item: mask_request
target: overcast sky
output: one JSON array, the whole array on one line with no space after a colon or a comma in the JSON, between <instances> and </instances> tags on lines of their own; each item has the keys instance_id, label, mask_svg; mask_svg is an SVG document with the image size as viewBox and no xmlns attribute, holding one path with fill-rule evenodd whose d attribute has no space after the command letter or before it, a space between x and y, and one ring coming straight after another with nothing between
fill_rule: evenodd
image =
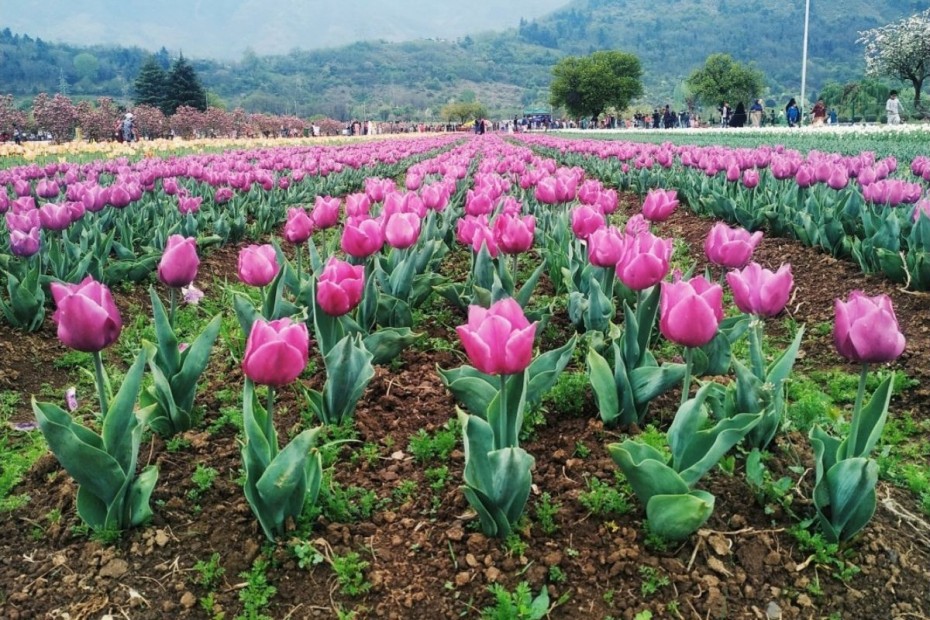
<instances>
[{"instance_id":1,"label":"overcast sky","mask_svg":"<svg viewBox=\"0 0 930 620\"><path fill-rule=\"evenodd\" d=\"M286 53L294 48L309 49L342 45L360 40L380 39L399 41L423 38L453 38L490 30L502 30L517 26L521 17L529 19L541 16L567 4L568 0L471 0L467 2L443 0L160 0L143 2L136 0L0 0L0 27L49 41L82 44L118 44L156 51L162 47L196 58L238 59L248 47L260 55Z\"/></svg>"}]
</instances>

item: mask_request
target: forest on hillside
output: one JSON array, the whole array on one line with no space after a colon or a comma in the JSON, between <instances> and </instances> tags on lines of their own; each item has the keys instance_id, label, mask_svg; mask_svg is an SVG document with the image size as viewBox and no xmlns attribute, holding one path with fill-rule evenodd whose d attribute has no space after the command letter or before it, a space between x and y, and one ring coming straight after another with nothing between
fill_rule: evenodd
<instances>
[{"instance_id":1,"label":"forest on hillside","mask_svg":"<svg viewBox=\"0 0 930 620\"><path fill-rule=\"evenodd\" d=\"M523 20L517 29L462 37L456 41L420 40L406 42L364 41L341 47L263 57L248 51L236 63L188 58L210 93L229 108L241 107L248 111L307 116L318 114L340 119L359 117L386 121L407 118L437 119L442 106L452 100L479 99L492 114L509 117L528 107L547 106L551 68L562 56L587 54L598 49L619 49L637 54L643 64L644 106L684 102L683 80L712 53L723 52L764 72L768 97L777 100L799 92L804 4L769 0L669 0L657 12L653 3L642 0L576 0L564 9L537 20ZM132 99L132 84L143 61L154 51L103 45L85 47L47 42L5 29L0 32L0 83L4 92L25 103L40 92L61 92L75 99L109 96L121 102ZM830 82L858 80L864 72L863 48L857 42L858 32L928 8L930 0L878 0L868 3L857 0L839 5L818 2L811 14L807 92L816 93ZM166 69L174 56L163 47L154 54Z\"/></svg>"}]
</instances>

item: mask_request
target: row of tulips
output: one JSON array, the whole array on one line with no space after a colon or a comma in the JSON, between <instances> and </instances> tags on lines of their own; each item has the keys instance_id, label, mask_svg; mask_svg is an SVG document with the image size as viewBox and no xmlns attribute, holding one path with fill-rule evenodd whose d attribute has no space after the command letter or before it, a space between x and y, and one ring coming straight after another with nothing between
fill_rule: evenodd
<instances>
[{"instance_id":1,"label":"row of tulips","mask_svg":"<svg viewBox=\"0 0 930 620\"><path fill-rule=\"evenodd\" d=\"M340 195L361 185L371 169L395 175L426 153L449 147L449 139L406 140L380 150L369 145L336 148L310 147L233 152L225 154L193 155L166 160L150 158L131 163L124 159L78 165L63 163L21 166L0 171L0 209L9 235L0 235L0 269L5 274L7 297L0 300L0 309L9 323L32 331L41 325L49 281L77 282L89 275L102 282L143 279L153 270L171 234L197 237L202 246L268 233L276 227L288 205L310 202L318 195Z\"/></svg>"},{"instance_id":2,"label":"row of tulips","mask_svg":"<svg viewBox=\"0 0 930 620\"><path fill-rule=\"evenodd\" d=\"M893 157L877 160L872 152L849 156L812 151L806 157L797 151L765 146L752 149L737 149L571 140L533 136L522 139L561 154L566 161L584 166L596 175L642 192L657 185L677 187L694 211L741 225L751 230L766 229L778 236L791 236L808 245L821 247L835 256L855 260L865 272L880 272L917 290L930 290L930 199L926 196L930 165L926 156L916 156L904 172Z\"/></svg>"},{"instance_id":3,"label":"row of tulips","mask_svg":"<svg viewBox=\"0 0 930 620\"><path fill-rule=\"evenodd\" d=\"M669 275L672 242L652 233L678 204L675 192L655 191L646 197L642 214L629 218L622 232L608 223L617 207L617 194L577 168L564 168L524 147L481 137L409 168L401 192L393 181L369 177L364 190L337 200L319 198L311 212L296 208L286 217L281 236L296 247L290 262L277 244L245 248L240 255L239 279L262 290L257 308L252 297L236 294L234 308L247 340L242 365L247 380L244 392L246 495L266 535L273 540L314 496L320 480L319 461L313 450L318 431L309 428L279 451L273 416L274 390L297 380L307 364L311 328L328 376L322 392L308 391L308 406L325 424L349 419L372 374L372 364L389 360L414 339L411 309L435 292L468 309L468 324L458 330L472 365L441 372L444 382L467 409L461 413L466 459L463 491L488 535L506 536L521 515L531 487L532 458L518 444L525 407L539 400L571 359L577 339L533 357L533 336L549 312L527 310L535 282L547 265L553 284L569 294L569 314L578 330L588 332L587 368L603 418L613 424L643 423L650 400L681 382L682 403L669 434L672 460L631 440L609 448L644 504L654 531L670 538L683 538L707 521L714 498L694 485L737 442L764 449L781 426L784 388L804 332L774 361L766 365L761 346L763 320L782 311L792 287L788 265L773 273L749 261L760 235L719 225L709 235L705 249L711 261L725 269L738 308L748 315L723 320L722 288L704 276ZM109 424L140 435L156 404L165 412L159 434L174 433L190 420L172 412L190 401L172 378L189 382L194 367L170 333L171 316L153 295L158 344L144 348L112 406L101 388L102 436L82 427L48 405L36 405L36 414L53 450L97 504L80 515L94 527L128 527L144 520L155 473L135 474L135 442L108 445ZM881 430L890 394L890 380L883 383L868 406L859 398L853 413L853 435L843 443L818 430L811 440L821 453L815 502L825 531L836 540L850 537L863 526L874 509L874 465L866 458ZM855 295L848 305L837 305L837 342L841 353L863 362L891 361L904 345L888 301ZM196 272L196 246L188 239L169 237L157 274L174 291ZM108 478L105 490L87 471L74 473L62 436L111 455L123 474ZM68 344L65 298L86 297L97 306L90 314L115 322L100 284L85 280L89 295L55 287L59 330ZM468 247L472 263L464 284L435 274L442 257L458 242ZM650 351L655 323L665 338L686 348L686 364L659 363ZM132 412L145 358L153 372L155 387L139 416ZM520 289L516 287L520 256L537 247L546 255ZM693 374L723 374L733 365L736 379L726 388L710 381L691 393ZM841 492L856 473L873 491L853 502ZM748 364L732 359L730 344L748 332L751 343ZM195 342L198 362L211 343L210 326ZM266 406L258 404L254 383L268 386ZM867 327L880 319L887 328L880 333ZM107 385L99 362L98 385Z\"/></svg>"}]
</instances>

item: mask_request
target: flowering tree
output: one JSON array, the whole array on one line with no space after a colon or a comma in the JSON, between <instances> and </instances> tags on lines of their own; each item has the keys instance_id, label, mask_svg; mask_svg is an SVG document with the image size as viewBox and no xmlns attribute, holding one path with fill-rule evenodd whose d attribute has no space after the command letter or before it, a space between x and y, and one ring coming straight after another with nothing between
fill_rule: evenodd
<instances>
[{"instance_id":1,"label":"flowering tree","mask_svg":"<svg viewBox=\"0 0 930 620\"><path fill-rule=\"evenodd\" d=\"M923 81L930 76L930 9L896 22L877 28L861 32L858 42L865 45L865 56L867 73L872 76L890 76L911 82L915 92L914 107L916 112L921 109L920 95Z\"/></svg>"},{"instance_id":2,"label":"flowering tree","mask_svg":"<svg viewBox=\"0 0 930 620\"><path fill-rule=\"evenodd\" d=\"M208 137L225 137L231 135L233 130L233 120L231 115L221 108L210 106L203 114L204 125L203 129Z\"/></svg>"},{"instance_id":3,"label":"flowering tree","mask_svg":"<svg viewBox=\"0 0 930 620\"><path fill-rule=\"evenodd\" d=\"M78 123L78 114L77 109L70 99L59 93L50 99L46 93L40 93L33 101L33 116L38 129L50 132L55 142L61 142L72 139L76 127Z\"/></svg>"},{"instance_id":4,"label":"flowering tree","mask_svg":"<svg viewBox=\"0 0 930 620\"><path fill-rule=\"evenodd\" d=\"M120 117L119 111L115 107L112 99L107 97L98 98L96 107L90 101L82 101L76 107L78 123L84 132L86 139L93 141L100 141L110 139L114 133L116 124Z\"/></svg>"},{"instance_id":5,"label":"flowering tree","mask_svg":"<svg viewBox=\"0 0 930 620\"><path fill-rule=\"evenodd\" d=\"M139 104L132 109L136 126L140 135L150 138L156 138L165 136L168 132L169 128L168 119L159 108L149 105Z\"/></svg>"},{"instance_id":6,"label":"flowering tree","mask_svg":"<svg viewBox=\"0 0 930 620\"><path fill-rule=\"evenodd\" d=\"M175 134L184 138L191 138L204 130L205 124L204 113L192 107L181 105L170 118L169 122L171 128Z\"/></svg>"},{"instance_id":7,"label":"flowering tree","mask_svg":"<svg viewBox=\"0 0 930 620\"><path fill-rule=\"evenodd\" d=\"M27 123L28 119L25 113L15 108L12 94L0 97L0 133L8 134L12 136L16 129L23 130Z\"/></svg>"}]
</instances>

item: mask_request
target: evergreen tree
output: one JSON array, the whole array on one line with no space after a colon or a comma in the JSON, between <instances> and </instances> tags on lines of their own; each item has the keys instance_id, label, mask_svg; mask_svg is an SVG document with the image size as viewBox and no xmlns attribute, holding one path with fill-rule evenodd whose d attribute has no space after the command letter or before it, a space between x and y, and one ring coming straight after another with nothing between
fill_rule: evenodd
<instances>
[{"instance_id":1,"label":"evergreen tree","mask_svg":"<svg viewBox=\"0 0 930 620\"><path fill-rule=\"evenodd\" d=\"M173 64L168 75L164 113L171 115L181 106L189 106L205 112L207 105L206 94L194 69L181 55Z\"/></svg>"},{"instance_id":2,"label":"evergreen tree","mask_svg":"<svg viewBox=\"0 0 930 620\"><path fill-rule=\"evenodd\" d=\"M150 56L143 64L134 82L135 96L134 101L135 105L147 105L164 110L165 98L168 80L168 74L160 65L155 56Z\"/></svg>"}]
</instances>

